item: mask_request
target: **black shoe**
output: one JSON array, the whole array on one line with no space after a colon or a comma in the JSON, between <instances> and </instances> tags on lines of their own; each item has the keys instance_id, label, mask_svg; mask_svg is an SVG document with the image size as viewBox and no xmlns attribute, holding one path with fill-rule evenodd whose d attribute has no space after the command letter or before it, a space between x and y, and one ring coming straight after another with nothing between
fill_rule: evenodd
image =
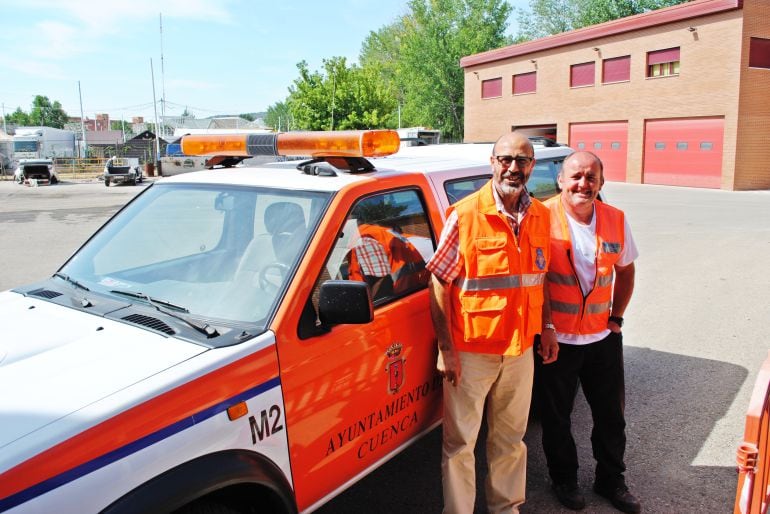
<instances>
[{"instance_id":1,"label":"black shoe","mask_svg":"<svg viewBox=\"0 0 770 514\"><path fill-rule=\"evenodd\" d=\"M554 483L552 486L557 498L562 505L572 510L582 510L585 506L585 499L576 483Z\"/></svg>"},{"instance_id":2,"label":"black shoe","mask_svg":"<svg viewBox=\"0 0 770 514\"><path fill-rule=\"evenodd\" d=\"M594 483L594 491L598 494L608 499L615 508L625 513L632 514L637 514L641 512L641 503L633 494L629 492L628 487L624 485L620 485L613 487L606 488Z\"/></svg>"}]
</instances>

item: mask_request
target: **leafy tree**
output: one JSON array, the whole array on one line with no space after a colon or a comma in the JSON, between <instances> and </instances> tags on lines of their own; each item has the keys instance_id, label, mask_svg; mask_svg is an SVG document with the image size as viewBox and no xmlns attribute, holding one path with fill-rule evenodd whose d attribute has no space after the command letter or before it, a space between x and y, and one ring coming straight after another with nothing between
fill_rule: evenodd
<instances>
[{"instance_id":1,"label":"leafy tree","mask_svg":"<svg viewBox=\"0 0 770 514\"><path fill-rule=\"evenodd\" d=\"M31 125L40 126L45 126L57 128L63 128L68 119L66 112L64 112L59 101L52 102L45 96L38 95L33 99L32 109L29 116Z\"/></svg>"},{"instance_id":2,"label":"leafy tree","mask_svg":"<svg viewBox=\"0 0 770 514\"><path fill-rule=\"evenodd\" d=\"M286 102L288 106L292 122L292 128L308 130L334 130L380 128L392 126L396 101L374 68L363 69L354 65L349 67L344 56L323 60L323 71L310 71L306 62L302 61L297 65L300 75L289 89L290 94Z\"/></svg>"},{"instance_id":3,"label":"leafy tree","mask_svg":"<svg viewBox=\"0 0 770 514\"><path fill-rule=\"evenodd\" d=\"M400 110L406 101L406 83L401 62L401 42L405 32L404 18L384 26L377 31L371 31L364 41L359 56L359 61L363 69L378 73L384 88L391 92L395 96L397 112L395 116L397 126L410 125L414 123Z\"/></svg>"},{"instance_id":4,"label":"leafy tree","mask_svg":"<svg viewBox=\"0 0 770 514\"><path fill-rule=\"evenodd\" d=\"M464 74L458 63L461 57L503 46L511 42L505 35L507 20L512 8L505 0L410 0L411 14L403 18L404 30L400 38L400 80L406 96L406 115L419 124L441 129L445 139L460 140L463 134Z\"/></svg>"},{"instance_id":5,"label":"leafy tree","mask_svg":"<svg viewBox=\"0 0 770 514\"><path fill-rule=\"evenodd\" d=\"M255 120L256 118L254 114L250 113L242 113L244 114L239 114L239 117L250 122L256 121Z\"/></svg>"},{"instance_id":6,"label":"leafy tree","mask_svg":"<svg viewBox=\"0 0 770 514\"><path fill-rule=\"evenodd\" d=\"M690 0L530 0L530 10L518 9L519 28L517 41L523 41L555 34L641 13L648 11L682 3Z\"/></svg>"},{"instance_id":7,"label":"leafy tree","mask_svg":"<svg viewBox=\"0 0 770 514\"><path fill-rule=\"evenodd\" d=\"M126 135L126 139L130 139L134 135L132 125L128 122L122 120L118 121L110 120L110 130L117 130L121 131Z\"/></svg>"},{"instance_id":8,"label":"leafy tree","mask_svg":"<svg viewBox=\"0 0 770 514\"><path fill-rule=\"evenodd\" d=\"M27 126L31 125L31 123L29 115L23 111L22 111L20 107L17 107L16 111L6 116L6 123L14 124L18 126Z\"/></svg>"},{"instance_id":9,"label":"leafy tree","mask_svg":"<svg viewBox=\"0 0 770 514\"><path fill-rule=\"evenodd\" d=\"M277 131L288 131L291 127L290 121L291 117L290 110L287 102L280 101L268 107L264 121L267 126L272 128Z\"/></svg>"}]
</instances>

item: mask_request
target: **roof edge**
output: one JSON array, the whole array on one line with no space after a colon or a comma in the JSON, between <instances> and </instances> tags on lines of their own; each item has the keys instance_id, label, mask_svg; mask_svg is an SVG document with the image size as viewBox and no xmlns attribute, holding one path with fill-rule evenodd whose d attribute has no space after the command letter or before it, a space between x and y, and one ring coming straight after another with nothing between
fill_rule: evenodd
<instances>
[{"instance_id":1,"label":"roof edge","mask_svg":"<svg viewBox=\"0 0 770 514\"><path fill-rule=\"evenodd\" d=\"M532 53L618 34L716 13L742 8L743 0L695 0L693 1L606 22L526 42L467 56L460 59L460 66L464 68L528 54Z\"/></svg>"}]
</instances>

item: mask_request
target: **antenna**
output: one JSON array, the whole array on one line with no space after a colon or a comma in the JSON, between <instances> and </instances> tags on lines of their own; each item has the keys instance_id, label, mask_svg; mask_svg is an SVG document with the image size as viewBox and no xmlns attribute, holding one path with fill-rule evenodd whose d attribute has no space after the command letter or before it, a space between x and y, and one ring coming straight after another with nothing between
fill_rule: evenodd
<instances>
[{"instance_id":1,"label":"antenna","mask_svg":"<svg viewBox=\"0 0 770 514\"><path fill-rule=\"evenodd\" d=\"M162 88L161 97L161 122L165 122L165 90L164 67L163 42L162 19L162 13L159 13L160 31L161 61L161 84Z\"/></svg>"}]
</instances>

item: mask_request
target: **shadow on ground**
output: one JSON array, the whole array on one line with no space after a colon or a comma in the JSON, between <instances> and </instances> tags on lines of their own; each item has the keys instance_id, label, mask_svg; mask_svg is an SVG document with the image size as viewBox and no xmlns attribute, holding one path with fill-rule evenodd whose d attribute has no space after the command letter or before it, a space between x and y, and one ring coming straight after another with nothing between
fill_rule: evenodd
<instances>
[{"instance_id":1,"label":"shadow on ground","mask_svg":"<svg viewBox=\"0 0 770 514\"><path fill-rule=\"evenodd\" d=\"M744 368L727 363L627 346L625 350L627 393L627 482L642 501L644 513L731 512L738 475L734 466L714 467L692 465L717 421L723 417L748 374ZM440 513L442 505L440 459L441 429L438 428L316 512L325 513ZM537 413L533 411L526 439L529 449L527 500L521 513L568 513L573 511L562 508L551 494L540 441L540 426ZM591 492L594 465L590 445L590 412L580 392L573 418L573 428L580 455L579 481L586 494L587 506L583 513L617 513L607 501ZM484 512L483 476L485 465L482 446L477 446L478 491L476 513Z\"/></svg>"}]
</instances>

